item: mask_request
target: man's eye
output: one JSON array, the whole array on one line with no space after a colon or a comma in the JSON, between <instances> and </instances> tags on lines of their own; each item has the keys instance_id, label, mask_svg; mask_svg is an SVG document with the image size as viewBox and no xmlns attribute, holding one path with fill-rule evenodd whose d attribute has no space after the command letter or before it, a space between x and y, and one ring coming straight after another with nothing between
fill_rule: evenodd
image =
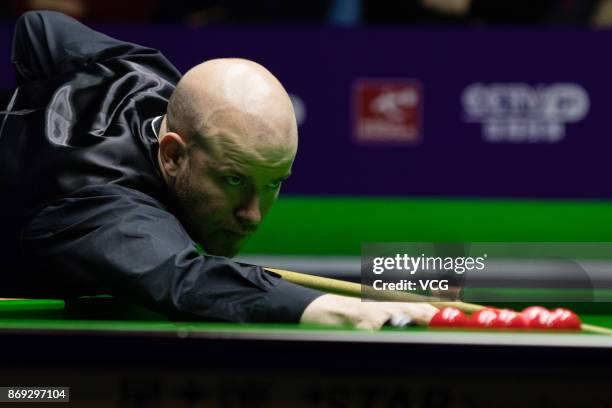
<instances>
[{"instance_id":1,"label":"man's eye","mask_svg":"<svg viewBox=\"0 0 612 408\"><path fill-rule=\"evenodd\" d=\"M225 176L225 180L230 186L239 187L237 186L242 186L244 183L243 179L241 177L235 176L227 176L226 178Z\"/></svg>"},{"instance_id":2,"label":"man's eye","mask_svg":"<svg viewBox=\"0 0 612 408\"><path fill-rule=\"evenodd\" d=\"M278 181L274 181L267 184L267 187L272 188L277 188L281 185L282 181L280 180L276 180Z\"/></svg>"}]
</instances>

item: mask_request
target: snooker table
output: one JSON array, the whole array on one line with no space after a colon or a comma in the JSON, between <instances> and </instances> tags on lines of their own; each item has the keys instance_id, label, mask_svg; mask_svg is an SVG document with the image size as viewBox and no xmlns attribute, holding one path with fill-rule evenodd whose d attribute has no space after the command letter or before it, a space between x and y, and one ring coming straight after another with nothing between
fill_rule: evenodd
<instances>
[{"instance_id":1,"label":"snooker table","mask_svg":"<svg viewBox=\"0 0 612 408\"><path fill-rule=\"evenodd\" d=\"M170 322L162 316L109 297L69 300L0 300L0 386L69 386L71 403L75 406L102 406L339 407L490 407L543 406L550 407L589 406L612 407L612 336L582 333L428 329L420 327L401 329L385 328L379 332L366 332L345 328L329 328L283 324L240 324L197 322ZM584 322L612 328L612 309L608 303L577 303L570 306L579 313Z\"/></svg>"}]
</instances>

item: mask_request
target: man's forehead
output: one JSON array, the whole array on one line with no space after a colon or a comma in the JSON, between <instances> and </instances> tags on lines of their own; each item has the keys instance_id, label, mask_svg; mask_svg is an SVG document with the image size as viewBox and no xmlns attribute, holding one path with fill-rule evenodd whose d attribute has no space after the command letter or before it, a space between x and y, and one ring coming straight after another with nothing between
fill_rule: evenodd
<instances>
[{"instance_id":1,"label":"man's forehead","mask_svg":"<svg viewBox=\"0 0 612 408\"><path fill-rule=\"evenodd\" d=\"M252 137L248 137L246 141L243 135L237 135L223 129L211 129L204 134L196 135L200 140L199 144L203 151L209 159L218 163L228 165L236 164L246 165L248 164L266 168L283 168L291 165L294 159L296 151L295 146L285 143L281 140L274 138L264 137L260 138Z\"/></svg>"},{"instance_id":2,"label":"man's forehead","mask_svg":"<svg viewBox=\"0 0 612 408\"><path fill-rule=\"evenodd\" d=\"M290 174L293 161L293 156L278 157L276 158L258 156L242 152L238 153L227 151L216 157L210 157L209 161L213 167L220 171L225 170L231 170L245 174L253 172L275 174L282 176Z\"/></svg>"},{"instance_id":3,"label":"man's forehead","mask_svg":"<svg viewBox=\"0 0 612 408\"><path fill-rule=\"evenodd\" d=\"M240 146L247 145L259 146L264 145L291 144L297 136L295 133L294 121L292 116L277 114L258 115L242 110L230 105L225 105L208 113L202 124L202 131L206 134L218 134L224 138L219 141L230 142Z\"/></svg>"}]
</instances>

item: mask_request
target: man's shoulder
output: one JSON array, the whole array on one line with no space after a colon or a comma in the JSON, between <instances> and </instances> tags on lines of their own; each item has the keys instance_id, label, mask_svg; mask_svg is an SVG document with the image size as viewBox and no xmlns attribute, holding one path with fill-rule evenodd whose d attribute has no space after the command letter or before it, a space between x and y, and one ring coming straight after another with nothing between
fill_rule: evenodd
<instances>
[{"instance_id":1,"label":"man's shoulder","mask_svg":"<svg viewBox=\"0 0 612 408\"><path fill-rule=\"evenodd\" d=\"M117 39L103 32L97 31L62 13L51 11L31 11L22 15L16 23L13 44L12 58L18 72L25 81L52 80L56 81L67 74L85 71L95 65L105 65L115 63L125 63L124 69L118 71L130 70L147 75L147 71L164 78L172 83L176 83L180 77L180 73L165 57L160 50L146 46Z\"/></svg>"}]
</instances>

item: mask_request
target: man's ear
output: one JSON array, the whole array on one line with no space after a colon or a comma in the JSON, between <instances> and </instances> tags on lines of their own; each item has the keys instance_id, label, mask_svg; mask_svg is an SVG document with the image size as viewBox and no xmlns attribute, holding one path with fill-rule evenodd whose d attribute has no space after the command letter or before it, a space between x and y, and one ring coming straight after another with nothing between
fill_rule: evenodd
<instances>
[{"instance_id":1,"label":"man's ear","mask_svg":"<svg viewBox=\"0 0 612 408\"><path fill-rule=\"evenodd\" d=\"M187 145L177 133L172 132L168 132L161 137L159 143L159 156L160 166L162 171L166 177L174 179L177 175L180 169L186 163L187 157Z\"/></svg>"}]
</instances>

